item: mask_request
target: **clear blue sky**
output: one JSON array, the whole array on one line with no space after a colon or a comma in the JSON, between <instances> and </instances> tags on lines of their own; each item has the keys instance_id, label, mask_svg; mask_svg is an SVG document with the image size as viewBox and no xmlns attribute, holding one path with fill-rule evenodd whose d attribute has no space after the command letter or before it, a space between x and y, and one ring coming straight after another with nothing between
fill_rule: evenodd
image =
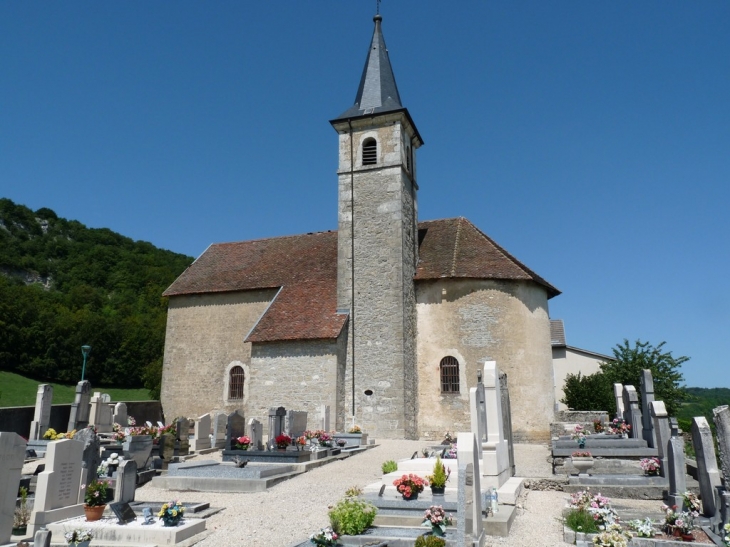
<instances>
[{"instance_id":1,"label":"clear blue sky","mask_svg":"<svg viewBox=\"0 0 730 547\"><path fill-rule=\"evenodd\" d=\"M419 217L425 219L465 216L564 293L550 301L551 317L565 319L567 344L606 354L624 338L662 342L675 354L692 357L683 369L687 386L730 386L730 297L726 286L730 267L730 4L727 0L614 2L545 1L458 2L382 1L383 29L401 95L427 144L419 150ZM337 135L327 122L352 105L371 36L375 1L266 2L91 2L28 2L0 1L0 195L32 208L49 207L60 215L195 257L211 243L336 229Z\"/></svg>"}]
</instances>

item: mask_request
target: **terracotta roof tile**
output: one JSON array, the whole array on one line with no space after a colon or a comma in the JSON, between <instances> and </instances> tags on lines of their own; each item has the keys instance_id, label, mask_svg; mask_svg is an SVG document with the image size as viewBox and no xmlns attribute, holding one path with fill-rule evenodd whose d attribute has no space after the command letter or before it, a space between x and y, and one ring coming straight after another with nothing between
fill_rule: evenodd
<instances>
[{"instance_id":1,"label":"terracotta roof tile","mask_svg":"<svg viewBox=\"0 0 730 547\"><path fill-rule=\"evenodd\" d=\"M337 297L337 233L333 231L302 235L212 245L164 292L165 296L250 290L269 288L282 288L247 338L249 342L309 339L333 339L339 335L347 319L346 315L336 313ZM550 298L560 292L513 257L464 218L419 222L419 261L415 281L450 277L461 278L531 280L545 287Z\"/></svg>"}]
</instances>

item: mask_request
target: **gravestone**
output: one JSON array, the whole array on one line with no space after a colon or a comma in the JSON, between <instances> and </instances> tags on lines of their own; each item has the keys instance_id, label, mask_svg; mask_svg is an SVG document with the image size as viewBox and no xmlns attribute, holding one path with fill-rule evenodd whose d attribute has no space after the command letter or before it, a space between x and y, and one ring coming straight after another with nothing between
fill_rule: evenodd
<instances>
[{"instance_id":1,"label":"gravestone","mask_svg":"<svg viewBox=\"0 0 730 547\"><path fill-rule=\"evenodd\" d=\"M194 432L194 437L190 442L190 450L194 452L197 451L211 448L210 438L211 430L211 419L210 414L205 414L195 419Z\"/></svg>"},{"instance_id":2,"label":"gravestone","mask_svg":"<svg viewBox=\"0 0 730 547\"><path fill-rule=\"evenodd\" d=\"M29 438L32 440L41 440L49 427L53 394L53 387L48 384L41 384L38 386L35 406L34 418L31 424L30 434Z\"/></svg>"},{"instance_id":3,"label":"gravestone","mask_svg":"<svg viewBox=\"0 0 730 547\"><path fill-rule=\"evenodd\" d=\"M330 407L327 405L320 405L319 410L319 420L318 424L320 429L326 431L330 431Z\"/></svg>"},{"instance_id":4,"label":"gravestone","mask_svg":"<svg viewBox=\"0 0 730 547\"><path fill-rule=\"evenodd\" d=\"M160 457L164 462L169 463L173 458L175 454L175 442L174 434L165 433L160 436L159 447Z\"/></svg>"},{"instance_id":5,"label":"gravestone","mask_svg":"<svg viewBox=\"0 0 730 547\"><path fill-rule=\"evenodd\" d=\"M480 460L483 458L482 446L485 441L486 421L486 414L483 410L483 406L480 402L480 396L479 383L477 387L470 387L469 394L471 425L471 431L477 440L478 456Z\"/></svg>"},{"instance_id":6,"label":"gravestone","mask_svg":"<svg viewBox=\"0 0 730 547\"><path fill-rule=\"evenodd\" d=\"M623 385L620 383L614 383L613 385L614 395L616 407L616 411L615 418L620 419L624 419L624 412L625 412L623 400Z\"/></svg>"},{"instance_id":7,"label":"gravestone","mask_svg":"<svg viewBox=\"0 0 730 547\"><path fill-rule=\"evenodd\" d=\"M98 433L109 433L113 431L113 410L110 404L104 399L104 394L108 400L109 395L96 392L90 400L90 408L89 425L93 425Z\"/></svg>"},{"instance_id":8,"label":"gravestone","mask_svg":"<svg viewBox=\"0 0 730 547\"><path fill-rule=\"evenodd\" d=\"M255 419L250 419L248 423L248 435L251 439L251 443L250 447L254 450L263 450L263 424Z\"/></svg>"},{"instance_id":9,"label":"gravestone","mask_svg":"<svg viewBox=\"0 0 730 547\"><path fill-rule=\"evenodd\" d=\"M287 412L285 423L287 434L293 439L301 437L307 429L307 411L297 411L291 410Z\"/></svg>"},{"instance_id":10,"label":"gravestone","mask_svg":"<svg viewBox=\"0 0 730 547\"><path fill-rule=\"evenodd\" d=\"M226 448L226 442L227 420L228 418L226 414L218 411L213 417L212 425L213 445L214 448Z\"/></svg>"},{"instance_id":11,"label":"gravestone","mask_svg":"<svg viewBox=\"0 0 730 547\"><path fill-rule=\"evenodd\" d=\"M654 431L652 418L649 411L650 403L655 400L654 395L654 388L651 370L643 368L640 383L641 396L642 422L643 426L642 431L642 438L646 441L649 448L656 448L656 435Z\"/></svg>"},{"instance_id":12,"label":"gravestone","mask_svg":"<svg viewBox=\"0 0 730 547\"><path fill-rule=\"evenodd\" d=\"M495 361L485 361L483 369L484 406L486 417L486 442L482 442L482 461L481 465L482 483L489 487L499 488L511 477L511 471L509 460L509 449L507 441L504 437L504 432L501 399L499 383L499 371Z\"/></svg>"},{"instance_id":13,"label":"gravestone","mask_svg":"<svg viewBox=\"0 0 730 547\"><path fill-rule=\"evenodd\" d=\"M698 479L704 516L712 518L719 512L716 498L717 489L721 484L720 474L717 465L712 434L708 421L703 417L694 417L692 421L692 441L696 456Z\"/></svg>"},{"instance_id":14,"label":"gravestone","mask_svg":"<svg viewBox=\"0 0 730 547\"><path fill-rule=\"evenodd\" d=\"M508 445L509 462L510 470L510 476L514 476L516 472L514 453L514 444L511 420L511 407L506 373L501 372L499 377L500 383L500 396L502 409L503 425L504 432L503 433Z\"/></svg>"},{"instance_id":15,"label":"gravestone","mask_svg":"<svg viewBox=\"0 0 730 547\"><path fill-rule=\"evenodd\" d=\"M26 448L26 441L14 432L0 432L0 545L5 545L10 541L16 505L16 501Z\"/></svg>"},{"instance_id":16,"label":"gravestone","mask_svg":"<svg viewBox=\"0 0 730 547\"><path fill-rule=\"evenodd\" d=\"M124 460L119 466L117 472L117 477L114 492L114 503L125 502L130 502L134 501L135 496L137 473L137 463L133 460Z\"/></svg>"},{"instance_id":17,"label":"gravestone","mask_svg":"<svg viewBox=\"0 0 730 547\"><path fill-rule=\"evenodd\" d=\"M459 471L458 476L457 503L457 517L456 521L457 533L457 540L456 545L463 546L475 545L480 547L484 545L485 539L482 518L480 472L478 453L478 442L476 437L473 433L459 433L457 437L457 462Z\"/></svg>"},{"instance_id":18,"label":"gravestone","mask_svg":"<svg viewBox=\"0 0 730 547\"><path fill-rule=\"evenodd\" d=\"M89 419L89 402L91 390L91 383L87 380L83 380L77 383L75 394L75 400L71 407L69 422L66 431L70 432L87 426Z\"/></svg>"},{"instance_id":19,"label":"gravestone","mask_svg":"<svg viewBox=\"0 0 730 547\"><path fill-rule=\"evenodd\" d=\"M683 493L687 490L685 473L686 469L686 463L683 438L679 436L678 425L675 417L670 418L671 437L669 441L667 449L668 453L668 467L669 491L667 505L671 506L676 505L678 509L677 511L681 511L683 506Z\"/></svg>"},{"instance_id":20,"label":"gravestone","mask_svg":"<svg viewBox=\"0 0 730 547\"><path fill-rule=\"evenodd\" d=\"M671 433L669 425L669 418L663 401L652 401L650 404L650 411L654 426L654 430L656 435L658 456L661 462L661 475L668 478L668 473L667 448Z\"/></svg>"},{"instance_id":21,"label":"gravestone","mask_svg":"<svg viewBox=\"0 0 730 547\"><path fill-rule=\"evenodd\" d=\"M232 450L234 443L233 439L246 435L246 422L244 416L237 410L227 416L226 436L225 445L225 450Z\"/></svg>"},{"instance_id":22,"label":"gravestone","mask_svg":"<svg viewBox=\"0 0 730 547\"><path fill-rule=\"evenodd\" d=\"M283 407L279 407L275 408L270 408L268 416L268 445L271 449L276 447L275 438L283 433L285 428L286 409Z\"/></svg>"},{"instance_id":23,"label":"gravestone","mask_svg":"<svg viewBox=\"0 0 730 547\"><path fill-rule=\"evenodd\" d=\"M82 484L89 484L98 477L97 473L97 469L102 460L100 453L100 441L93 428L87 427L77 432L74 436L74 440L83 443L82 466Z\"/></svg>"},{"instance_id":24,"label":"gravestone","mask_svg":"<svg viewBox=\"0 0 730 547\"><path fill-rule=\"evenodd\" d=\"M51 547L52 532L48 530L44 529L36 532L34 536L34 547Z\"/></svg>"},{"instance_id":25,"label":"gravestone","mask_svg":"<svg viewBox=\"0 0 730 547\"><path fill-rule=\"evenodd\" d=\"M624 420L630 427L630 437L635 438L642 438L642 433L643 425L639 403L638 395L634 386L630 385L625 385L623 389Z\"/></svg>"},{"instance_id":26,"label":"gravestone","mask_svg":"<svg viewBox=\"0 0 730 547\"><path fill-rule=\"evenodd\" d=\"M713 409L713 420L716 426L717 437L721 469L726 485L730 485L730 408L726 404Z\"/></svg>"},{"instance_id":27,"label":"gravestone","mask_svg":"<svg viewBox=\"0 0 730 547\"><path fill-rule=\"evenodd\" d=\"M118 424L123 427L126 427L128 423L128 418L127 407L126 403L120 402L114 405L114 409L112 422Z\"/></svg>"},{"instance_id":28,"label":"gravestone","mask_svg":"<svg viewBox=\"0 0 730 547\"><path fill-rule=\"evenodd\" d=\"M34 505L28 527L28 534L32 534L41 527L52 522L84 515L83 503L79 503L81 479L84 448L84 443L71 439L49 442L46 454L46 469L38 475Z\"/></svg>"}]
</instances>

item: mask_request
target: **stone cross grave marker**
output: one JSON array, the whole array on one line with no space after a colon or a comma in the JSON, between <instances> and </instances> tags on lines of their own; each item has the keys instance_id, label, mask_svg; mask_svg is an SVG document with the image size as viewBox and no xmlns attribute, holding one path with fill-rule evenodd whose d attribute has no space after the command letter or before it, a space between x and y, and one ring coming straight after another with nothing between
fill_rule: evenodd
<instances>
[{"instance_id":1,"label":"stone cross grave marker","mask_svg":"<svg viewBox=\"0 0 730 547\"><path fill-rule=\"evenodd\" d=\"M726 404L713 409L713 420L716 426L717 437L720 460L721 465L721 469L726 485L730 485L730 408Z\"/></svg>"},{"instance_id":2,"label":"stone cross grave marker","mask_svg":"<svg viewBox=\"0 0 730 547\"><path fill-rule=\"evenodd\" d=\"M120 402L114 406L113 418L112 419L113 423L119 424L122 428L127 427L128 423L128 416L127 407L126 403Z\"/></svg>"},{"instance_id":3,"label":"stone cross grave marker","mask_svg":"<svg viewBox=\"0 0 730 547\"><path fill-rule=\"evenodd\" d=\"M499 380L500 382L500 397L502 410L504 437L507 442L509 450L509 456L510 476L514 476L516 471L514 455L514 447L513 434L511 420L511 408L509 392L506 373L500 372Z\"/></svg>"},{"instance_id":4,"label":"stone cross grave marker","mask_svg":"<svg viewBox=\"0 0 730 547\"><path fill-rule=\"evenodd\" d=\"M667 448L671 433L669 425L669 418L663 401L652 401L650 404L650 411L654 425L654 429L656 434L658 457L661 462L661 475L668 478Z\"/></svg>"},{"instance_id":5,"label":"stone cross grave marker","mask_svg":"<svg viewBox=\"0 0 730 547\"><path fill-rule=\"evenodd\" d=\"M212 429L214 448L224 448L226 445L226 436L228 416L222 412L217 412L213 418Z\"/></svg>"},{"instance_id":6,"label":"stone cross grave marker","mask_svg":"<svg viewBox=\"0 0 730 547\"><path fill-rule=\"evenodd\" d=\"M52 403L53 391L53 387L48 384L41 384L38 386L35 406L34 418L31 423L30 440L41 440L44 434L49 427Z\"/></svg>"},{"instance_id":7,"label":"stone cross grave marker","mask_svg":"<svg viewBox=\"0 0 730 547\"><path fill-rule=\"evenodd\" d=\"M625 412L623 400L623 385L620 383L614 383L613 385L614 395L616 407L616 411L615 418L620 419L624 419L624 412Z\"/></svg>"},{"instance_id":8,"label":"stone cross grave marker","mask_svg":"<svg viewBox=\"0 0 730 547\"><path fill-rule=\"evenodd\" d=\"M238 410L237 410L227 415L226 428L225 450L230 450L234 448L236 438L246 435L246 421L244 415ZM251 446L249 448L254 449Z\"/></svg>"},{"instance_id":9,"label":"stone cross grave marker","mask_svg":"<svg viewBox=\"0 0 730 547\"><path fill-rule=\"evenodd\" d=\"M75 394L75 400L71 407L69 422L67 428L68 432L88 426L89 417L89 402L91 390L91 385L88 380L83 380L77 383Z\"/></svg>"},{"instance_id":10,"label":"stone cross grave marker","mask_svg":"<svg viewBox=\"0 0 730 547\"><path fill-rule=\"evenodd\" d=\"M670 418L671 437L667 446L668 456L669 492L667 505L671 506L676 505L679 511L683 509L683 493L687 490L685 473L686 471L686 462L684 450L684 440L679 436L678 429L678 425L675 417Z\"/></svg>"},{"instance_id":11,"label":"stone cross grave marker","mask_svg":"<svg viewBox=\"0 0 730 547\"><path fill-rule=\"evenodd\" d=\"M462 546L472 545L483 546L485 541L485 535L483 529L481 499L480 471L478 453L479 442L473 432L468 433L459 433L457 437L457 462L459 471L458 475L457 506L457 545Z\"/></svg>"},{"instance_id":12,"label":"stone cross grave marker","mask_svg":"<svg viewBox=\"0 0 730 547\"><path fill-rule=\"evenodd\" d=\"M0 545L4 545L10 542L17 496L26 447L26 441L14 432L0 432Z\"/></svg>"},{"instance_id":13,"label":"stone cross grave marker","mask_svg":"<svg viewBox=\"0 0 730 547\"><path fill-rule=\"evenodd\" d=\"M283 407L272 408L269 409L268 419L269 417L268 430L268 444L270 448L275 448L276 446L275 438L284 432L285 426L286 409Z\"/></svg>"},{"instance_id":14,"label":"stone cross grave marker","mask_svg":"<svg viewBox=\"0 0 730 547\"><path fill-rule=\"evenodd\" d=\"M485 436L486 424L486 416L481 412L479 400L479 392L478 387L472 387L469 391L471 426L471 431L477 440L478 450L478 458L481 460L483 456L482 448L483 440Z\"/></svg>"},{"instance_id":15,"label":"stone cross grave marker","mask_svg":"<svg viewBox=\"0 0 730 547\"><path fill-rule=\"evenodd\" d=\"M307 411L300 411L288 410L286 417L286 426L287 434L293 439L297 438L303 435L305 430L307 429Z\"/></svg>"},{"instance_id":16,"label":"stone cross grave marker","mask_svg":"<svg viewBox=\"0 0 730 547\"><path fill-rule=\"evenodd\" d=\"M210 438L211 430L211 419L210 414L204 414L196 419L194 425L194 437L190 442L190 450L194 452L197 451L211 448Z\"/></svg>"},{"instance_id":17,"label":"stone cross grave marker","mask_svg":"<svg viewBox=\"0 0 730 547\"><path fill-rule=\"evenodd\" d=\"M653 426L653 421L649 409L650 403L655 400L653 380L651 370L643 368L640 382L642 417L642 438L646 441L649 448L656 448L656 435Z\"/></svg>"},{"instance_id":18,"label":"stone cross grave marker","mask_svg":"<svg viewBox=\"0 0 730 547\"><path fill-rule=\"evenodd\" d=\"M81 478L84 443L71 439L66 439L49 443L46 455L46 469L38 475L34 507L32 511L27 533L32 534L39 528L51 522L80 516L84 514L83 503L79 503Z\"/></svg>"},{"instance_id":19,"label":"stone cross grave marker","mask_svg":"<svg viewBox=\"0 0 730 547\"><path fill-rule=\"evenodd\" d=\"M486 417L486 442L482 443L482 461L481 466L482 482L498 489L507 481L511 474L508 443L504 436L504 429L502 413L501 396L499 384L499 371L495 361L485 361L483 368L483 382L485 398L484 404Z\"/></svg>"},{"instance_id":20,"label":"stone cross grave marker","mask_svg":"<svg viewBox=\"0 0 730 547\"><path fill-rule=\"evenodd\" d=\"M119 466L117 473L117 477L114 492L114 502L130 502L134 501L135 496L137 473L137 463L133 460L124 460Z\"/></svg>"},{"instance_id":21,"label":"stone cross grave marker","mask_svg":"<svg viewBox=\"0 0 730 547\"><path fill-rule=\"evenodd\" d=\"M100 441L93 428L88 427L79 431L74 435L74 439L82 444L83 448L82 459L82 465L81 484L88 484L97 478L97 469L102 460L100 453Z\"/></svg>"},{"instance_id":22,"label":"stone cross grave marker","mask_svg":"<svg viewBox=\"0 0 730 547\"><path fill-rule=\"evenodd\" d=\"M251 443L250 448L254 450L263 450L263 424L255 419L250 419L248 422L248 435L251 439Z\"/></svg>"},{"instance_id":23,"label":"stone cross grave marker","mask_svg":"<svg viewBox=\"0 0 730 547\"><path fill-rule=\"evenodd\" d=\"M703 515L710 518L717 516L718 508L716 497L718 489L721 485L721 480L715 453L712 433L708 421L703 417L694 417L692 421L692 441L696 456L698 479L702 501Z\"/></svg>"},{"instance_id":24,"label":"stone cross grave marker","mask_svg":"<svg viewBox=\"0 0 730 547\"><path fill-rule=\"evenodd\" d=\"M318 424L320 429L326 431L330 431L330 407L327 405L319 405L319 420Z\"/></svg>"}]
</instances>

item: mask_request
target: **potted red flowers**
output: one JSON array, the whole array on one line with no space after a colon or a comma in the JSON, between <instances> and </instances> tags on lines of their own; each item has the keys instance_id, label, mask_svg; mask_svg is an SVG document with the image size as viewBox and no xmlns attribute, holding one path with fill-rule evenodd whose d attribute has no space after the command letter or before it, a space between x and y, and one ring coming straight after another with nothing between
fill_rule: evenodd
<instances>
[{"instance_id":1,"label":"potted red flowers","mask_svg":"<svg viewBox=\"0 0 730 547\"><path fill-rule=\"evenodd\" d=\"M278 449L286 449L291 443L291 439L288 435L282 434L276 437L275 438L275 442Z\"/></svg>"},{"instance_id":2,"label":"potted red flowers","mask_svg":"<svg viewBox=\"0 0 730 547\"><path fill-rule=\"evenodd\" d=\"M425 486L428 486L428 481L413 474L404 475L400 478L392 482L402 496L404 500L410 500L417 499L419 493L423 491Z\"/></svg>"}]
</instances>

